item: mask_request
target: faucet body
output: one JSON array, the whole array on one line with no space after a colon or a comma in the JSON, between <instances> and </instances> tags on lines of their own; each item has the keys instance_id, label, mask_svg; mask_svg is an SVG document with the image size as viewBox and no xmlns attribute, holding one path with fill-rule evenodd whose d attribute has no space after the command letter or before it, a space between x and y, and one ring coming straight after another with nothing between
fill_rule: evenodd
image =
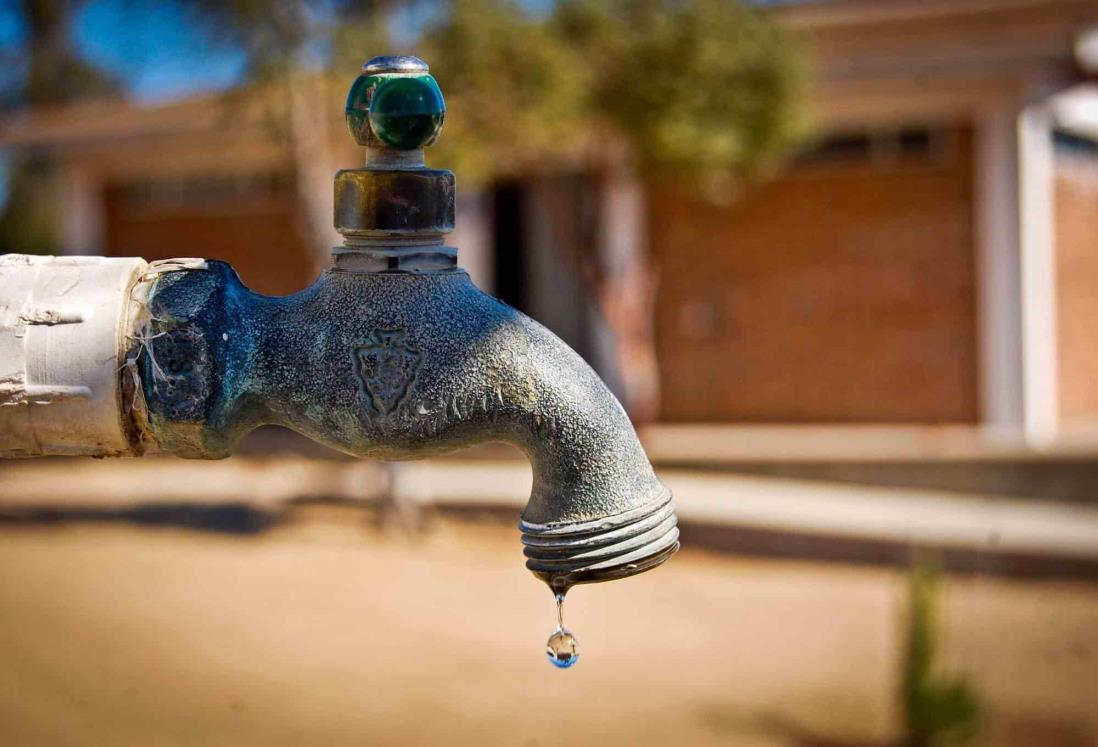
<instances>
[{"instance_id":1,"label":"faucet body","mask_svg":"<svg viewBox=\"0 0 1098 747\"><path fill-rule=\"evenodd\" d=\"M487 441L513 443L529 457L533 470L533 489L520 523L528 568L561 594L572 585L633 575L664 562L679 546L671 493L658 481L623 408L581 357L538 323L477 289L441 237L453 228L455 180L451 172L425 168L422 147L436 138L445 112L440 90L417 58L376 58L368 62L348 97L347 118L352 135L368 151L366 168L341 171L335 177L334 214L345 245L333 251L334 262L310 287L292 296L268 297L250 291L224 262L183 259L146 264L138 259L106 259L91 264L17 256L0 261L0 280L11 277L10 291L0 282L0 351L11 351L10 362L0 367L0 457L48 454L138 455L155 449L198 460L227 457L243 435L264 424L281 425L349 455L390 460L416 459ZM110 280L109 289L91 281L93 270Z\"/></svg>"},{"instance_id":2,"label":"faucet body","mask_svg":"<svg viewBox=\"0 0 1098 747\"><path fill-rule=\"evenodd\" d=\"M264 297L245 288L229 265L211 261L203 268L156 273L150 281L136 353L149 432L161 448L191 459L227 457L241 436L261 425L278 424L340 451L357 456L390 460L416 459L487 441L515 444L530 458L534 477L532 494L521 520L529 567L556 587L598 578L600 570L624 576L625 566L672 549L678 541L669 493L655 476L625 411L585 361L541 325L476 288L464 271L362 271L342 269L338 261L308 289L287 297Z\"/></svg>"}]
</instances>

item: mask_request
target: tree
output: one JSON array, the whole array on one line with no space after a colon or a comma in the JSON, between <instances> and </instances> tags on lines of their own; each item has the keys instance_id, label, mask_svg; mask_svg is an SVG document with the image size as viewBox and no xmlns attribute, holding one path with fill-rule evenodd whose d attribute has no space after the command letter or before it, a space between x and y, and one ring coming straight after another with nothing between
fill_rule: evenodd
<instances>
[{"instance_id":1,"label":"tree","mask_svg":"<svg viewBox=\"0 0 1098 747\"><path fill-rule=\"evenodd\" d=\"M805 76L797 50L764 14L732 0L561 0L547 16L535 16L509 0L452 0L426 33L422 45L450 101L446 132L434 160L452 165L462 180L482 181L553 160L575 169L578 162L592 175L597 206L587 249L571 258L614 336L608 357L595 362L635 419L654 418L658 409L658 374L655 351L655 291L659 276L643 243L644 183L673 178L705 190L726 192L786 151L803 130L802 92Z\"/></svg>"},{"instance_id":2,"label":"tree","mask_svg":"<svg viewBox=\"0 0 1098 747\"><path fill-rule=\"evenodd\" d=\"M120 85L115 78L83 59L73 47L70 31L70 21L73 14L82 3L78 0L22 0L15 8L26 41L7 62L22 73L8 78L0 94L0 99L8 109L57 104L84 98L100 98L119 95ZM0 252L12 249L32 253L50 253L57 249L56 216L46 207L51 202L44 195L59 188L57 175L49 158L43 153L25 152L16 154L9 163L8 198L0 217Z\"/></svg>"}]
</instances>

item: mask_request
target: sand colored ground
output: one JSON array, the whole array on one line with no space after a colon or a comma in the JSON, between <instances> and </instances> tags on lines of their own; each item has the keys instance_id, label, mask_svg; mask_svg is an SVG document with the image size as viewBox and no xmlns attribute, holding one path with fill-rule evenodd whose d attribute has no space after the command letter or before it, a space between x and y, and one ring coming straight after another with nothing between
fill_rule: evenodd
<instances>
[{"instance_id":1,"label":"sand colored ground","mask_svg":"<svg viewBox=\"0 0 1098 747\"><path fill-rule=\"evenodd\" d=\"M565 616L582 644L580 664L568 672L550 668L541 651L555 617L550 595L522 568L517 533L511 528L438 522L422 539L367 528L360 516L316 511L303 521L253 537L119 526L10 529L0 533L0 745L325 745L878 745L896 735L902 576L893 570L722 557L685 551L662 569L628 581L575 589ZM1098 587L1086 583L951 578L945 605L948 664L970 675L986 706L980 745L1098 745Z\"/></svg>"}]
</instances>

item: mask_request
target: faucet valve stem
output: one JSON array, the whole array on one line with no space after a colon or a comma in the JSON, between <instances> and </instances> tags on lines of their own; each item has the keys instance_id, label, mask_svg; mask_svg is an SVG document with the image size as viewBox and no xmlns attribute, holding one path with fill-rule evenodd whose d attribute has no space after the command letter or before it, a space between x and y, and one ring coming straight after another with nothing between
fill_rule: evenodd
<instances>
[{"instance_id":1,"label":"faucet valve stem","mask_svg":"<svg viewBox=\"0 0 1098 747\"><path fill-rule=\"evenodd\" d=\"M415 271L420 268L436 269L456 266L456 251L442 248L443 235L454 230L455 179L451 171L426 168L422 149L436 141L445 117L445 104L442 93L425 62L412 56L382 56L368 60L350 90L345 109L346 122L356 143L366 148L366 167L339 171L335 177L335 227L344 237L344 248L335 251L336 268L358 271ZM439 257L426 257L423 246L437 246Z\"/></svg>"}]
</instances>

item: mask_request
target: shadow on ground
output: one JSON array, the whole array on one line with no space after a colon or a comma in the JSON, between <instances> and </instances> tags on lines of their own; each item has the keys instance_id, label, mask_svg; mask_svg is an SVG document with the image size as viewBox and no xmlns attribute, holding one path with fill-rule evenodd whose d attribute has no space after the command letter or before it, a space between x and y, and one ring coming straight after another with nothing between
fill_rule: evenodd
<instances>
[{"instance_id":1,"label":"shadow on ground","mask_svg":"<svg viewBox=\"0 0 1098 747\"><path fill-rule=\"evenodd\" d=\"M156 502L117 508L79 506L75 507L8 507L0 510L0 527L28 525L53 525L67 523L121 523L139 526L184 528L194 530L237 535L257 535L283 522L286 513L265 510L243 503L220 503L216 504Z\"/></svg>"}]
</instances>

